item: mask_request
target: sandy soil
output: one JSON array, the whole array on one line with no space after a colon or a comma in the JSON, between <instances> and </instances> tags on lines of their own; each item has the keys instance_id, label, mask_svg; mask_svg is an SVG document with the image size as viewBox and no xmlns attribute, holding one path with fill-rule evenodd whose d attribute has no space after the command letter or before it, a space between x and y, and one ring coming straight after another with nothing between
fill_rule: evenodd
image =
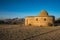
<instances>
[{"instance_id":1,"label":"sandy soil","mask_svg":"<svg viewBox=\"0 0 60 40\"><path fill-rule=\"evenodd\" d=\"M0 25L0 40L60 40L60 26L52 27L38 27L26 26L14 25Z\"/></svg>"}]
</instances>

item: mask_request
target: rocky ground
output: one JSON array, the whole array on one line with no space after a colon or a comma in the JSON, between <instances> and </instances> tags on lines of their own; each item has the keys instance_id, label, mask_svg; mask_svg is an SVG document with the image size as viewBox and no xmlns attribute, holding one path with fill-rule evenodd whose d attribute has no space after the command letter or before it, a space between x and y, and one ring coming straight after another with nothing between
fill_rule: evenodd
<instances>
[{"instance_id":1,"label":"rocky ground","mask_svg":"<svg viewBox=\"0 0 60 40\"><path fill-rule=\"evenodd\" d=\"M54 27L55 26L49 27L40 27L36 26L38 27L26 26L14 25L0 25L0 40L60 40L60 26L56 26Z\"/></svg>"}]
</instances>

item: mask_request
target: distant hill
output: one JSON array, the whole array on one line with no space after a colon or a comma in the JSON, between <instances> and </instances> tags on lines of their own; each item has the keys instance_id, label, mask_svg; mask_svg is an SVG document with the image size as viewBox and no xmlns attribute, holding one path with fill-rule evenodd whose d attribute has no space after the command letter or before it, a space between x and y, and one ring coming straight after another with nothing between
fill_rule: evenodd
<instances>
[{"instance_id":1,"label":"distant hill","mask_svg":"<svg viewBox=\"0 0 60 40\"><path fill-rule=\"evenodd\" d=\"M24 24L24 18L15 18L11 19L8 19L0 20L0 24Z\"/></svg>"}]
</instances>

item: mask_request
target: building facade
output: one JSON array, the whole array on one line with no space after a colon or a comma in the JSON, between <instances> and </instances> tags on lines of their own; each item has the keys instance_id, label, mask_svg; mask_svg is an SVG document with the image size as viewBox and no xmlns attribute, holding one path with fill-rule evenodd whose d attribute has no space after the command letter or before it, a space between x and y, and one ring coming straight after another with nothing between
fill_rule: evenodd
<instances>
[{"instance_id":1,"label":"building facade","mask_svg":"<svg viewBox=\"0 0 60 40\"><path fill-rule=\"evenodd\" d=\"M49 16L47 12L44 10L43 10L37 15L39 16L26 16L25 19L25 26L48 26L48 24L54 24L55 17L53 16Z\"/></svg>"}]
</instances>

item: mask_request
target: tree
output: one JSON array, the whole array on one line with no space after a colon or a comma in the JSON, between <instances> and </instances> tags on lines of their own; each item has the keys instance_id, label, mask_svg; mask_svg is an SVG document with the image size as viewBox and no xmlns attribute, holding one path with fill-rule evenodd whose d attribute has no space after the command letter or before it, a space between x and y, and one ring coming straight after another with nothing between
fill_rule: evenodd
<instances>
[{"instance_id":1,"label":"tree","mask_svg":"<svg viewBox=\"0 0 60 40\"><path fill-rule=\"evenodd\" d=\"M55 23L60 23L60 19L59 17L56 21L55 19Z\"/></svg>"},{"instance_id":2,"label":"tree","mask_svg":"<svg viewBox=\"0 0 60 40\"><path fill-rule=\"evenodd\" d=\"M0 20L0 24L4 24L4 21L2 20Z\"/></svg>"}]
</instances>

